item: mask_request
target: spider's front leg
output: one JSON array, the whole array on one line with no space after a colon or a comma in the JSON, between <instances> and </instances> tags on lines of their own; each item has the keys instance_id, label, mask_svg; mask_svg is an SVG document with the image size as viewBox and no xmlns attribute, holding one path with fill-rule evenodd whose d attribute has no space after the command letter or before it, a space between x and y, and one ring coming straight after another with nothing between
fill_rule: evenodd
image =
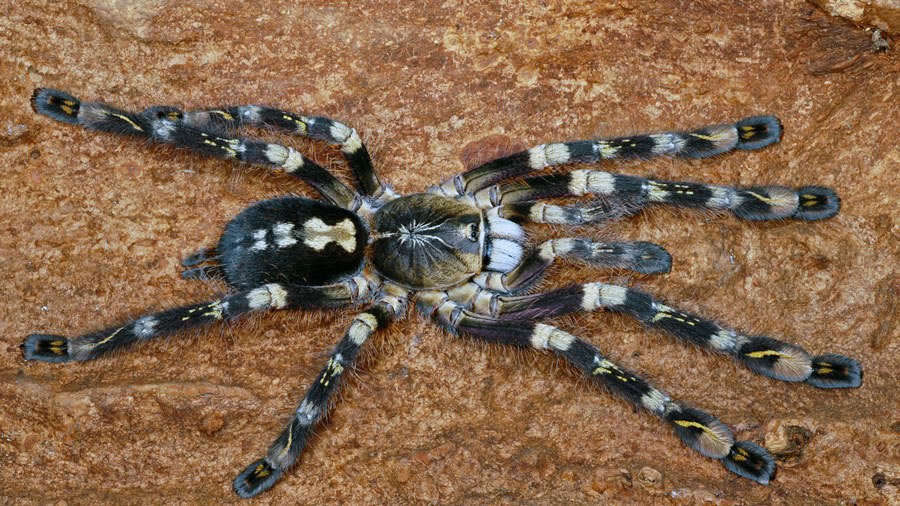
<instances>
[{"instance_id":1,"label":"spider's front leg","mask_svg":"<svg viewBox=\"0 0 900 506\"><path fill-rule=\"evenodd\" d=\"M296 461L308 442L314 427L327 413L329 401L338 387L344 372L355 364L362 346L375 331L384 328L406 310L408 291L388 283L373 306L355 317L344 336L334 348L325 366L308 389L287 427L270 447L266 456L250 464L234 479L233 488L237 494L245 498L250 498L270 488Z\"/></svg>"},{"instance_id":2,"label":"spider's front leg","mask_svg":"<svg viewBox=\"0 0 900 506\"><path fill-rule=\"evenodd\" d=\"M603 309L630 315L651 329L661 330L686 342L719 353L729 355L754 372L775 379L792 382L804 382L819 388L855 388L861 385L863 374L862 367L856 359L836 354L812 356L800 346L763 336L748 336L723 327L712 321L668 306L645 293L628 287L599 283L588 283L580 285L573 285L547 292L521 296L498 296L492 307L491 315L503 320L516 320L553 317L579 312L591 312Z\"/></svg>"},{"instance_id":3,"label":"spider's front leg","mask_svg":"<svg viewBox=\"0 0 900 506\"><path fill-rule=\"evenodd\" d=\"M58 121L82 126L89 129L143 138L176 146L216 157L240 161L245 163L264 166L287 173L304 181L333 203L343 208L354 209L361 205L360 197L321 166L291 148L272 143L236 137L227 136L221 131L207 131L185 122L184 112L177 108L166 106L152 106L137 114L117 109L102 103L84 102L62 91L38 87L32 97L32 104L35 111Z\"/></svg>"},{"instance_id":4,"label":"spider's front leg","mask_svg":"<svg viewBox=\"0 0 900 506\"><path fill-rule=\"evenodd\" d=\"M718 459L732 472L766 485L775 473L775 462L765 449L749 441L736 441L727 426L710 414L677 401L636 374L614 363L601 354L597 348L577 337L552 326L527 320L503 320L475 313L449 299L443 292L419 292L417 306L420 311L454 334L464 334L487 342L517 347L552 351L582 371L587 377L640 408L644 409L669 423L680 438L690 447L707 457Z\"/></svg>"},{"instance_id":5,"label":"spider's front leg","mask_svg":"<svg viewBox=\"0 0 900 506\"><path fill-rule=\"evenodd\" d=\"M814 220L829 218L839 212L840 200L830 188L807 186L795 189L778 186L762 186L739 188L700 183L664 181L594 170L578 170L561 174L547 174L489 186L494 182L571 163L595 163L611 158L668 155L702 158L737 149L749 150L762 148L778 141L781 131L779 121L770 115L742 119L733 125L716 125L690 132L640 135L622 139L567 142L537 146L527 151L499 159L459 175L430 191L467 200L482 209L499 208L500 216L514 220L553 224L580 225L634 213L651 204L662 204L727 211L747 220L774 220L788 218ZM585 206L562 206L545 203L544 199L591 195L601 198L600 202Z\"/></svg>"},{"instance_id":6,"label":"spider's front leg","mask_svg":"<svg viewBox=\"0 0 900 506\"><path fill-rule=\"evenodd\" d=\"M326 286L300 286L274 283L229 295L218 300L178 307L142 317L127 323L71 339L56 335L40 334L29 335L21 346L26 360L36 360L48 362L64 362L92 360L113 350L120 349L135 343L176 333L191 328L224 320L231 320L250 312L272 309L288 309L342 307L371 299L372 286L366 278L359 276L348 281Z\"/></svg>"},{"instance_id":7,"label":"spider's front leg","mask_svg":"<svg viewBox=\"0 0 900 506\"><path fill-rule=\"evenodd\" d=\"M738 188L699 183L661 181L591 170L580 170L567 174L555 175L544 178L530 178L486 189L494 197L474 195L475 203L482 206L498 206L500 216L513 220L547 224L582 225L632 214L651 204L665 204L691 208L702 208L718 211L729 211L740 218L753 221L779 220L788 218L811 221L829 218L837 214L841 201L832 189L818 186L807 186L796 189L779 186L766 186ZM601 201L587 205L560 206L544 202L538 198L592 195L602 197ZM549 192L548 187L558 191Z\"/></svg>"},{"instance_id":8,"label":"spider's front leg","mask_svg":"<svg viewBox=\"0 0 900 506\"><path fill-rule=\"evenodd\" d=\"M671 265L671 255L662 247L653 243L641 241L635 242L599 242L581 238L563 238L546 240L508 272L485 272L475 277L472 281L482 287L506 293L519 292L526 290L535 284L558 259L569 259L579 261L594 267L624 269L643 274L652 274L669 272Z\"/></svg>"},{"instance_id":9,"label":"spider's front leg","mask_svg":"<svg viewBox=\"0 0 900 506\"><path fill-rule=\"evenodd\" d=\"M663 249L651 243L619 243L616 247L573 237L547 240L508 273L486 272L475 277L470 285L464 285L448 293L453 301L475 307L480 311L505 320L546 318L579 312L590 312L605 309L630 315L650 328L662 330L688 343L731 356L756 373L779 380L806 383L821 388L853 388L861 386L863 368L855 359L837 354L811 355L799 346L763 336L748 336L723 327L711 321L668 306L644 293L627 287L597 283L570 286L548 292L519 296L508 295L529 289L557 258L572 258L582 260L592 265L624 267L641 272L651 272L647 267L660 267L658 271L667 271L672 260Z\"/></svg>"},{"instance_id":10,"label":"spider's front leg","mask_svg":"<svg viewBox=\"0 0 900 506\"><path fill-rule=\"evenodd\" d=\"M573 163L596 163L611 159L648 158L658 156L673 156L691 158L706 158L734 150L753 150L762 148L779 141L781 133L781 126L778 120L771 116L756 116L743 119L733 124L713 125L686 132L666 132L654 134L641 134L628 137L594 140L583 140L539 145L527 150L497 159L457 175L436 187L432 191L455 197L474 193L488 187L495 182L545 170L550 167Z\"/></svg>"}]
</instances>

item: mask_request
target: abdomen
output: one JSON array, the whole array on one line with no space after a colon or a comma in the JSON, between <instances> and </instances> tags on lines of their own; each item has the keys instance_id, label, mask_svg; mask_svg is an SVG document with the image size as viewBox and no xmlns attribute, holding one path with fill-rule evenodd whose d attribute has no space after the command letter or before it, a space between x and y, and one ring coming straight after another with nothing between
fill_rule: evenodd
<instances>
[{"instance_id":1,"label":"abdomen","mask_svg":"<svg viewBox=\"0 0 900 506\"><path fill-rule=\"evenodd\" d=\"M368 233L362 220L354 213L323 202L297 197L283 197L259 202L246 209L228 223L217 247L217 252L228 283L240 289L246 289L273 282L303 285L324 285L334 283L359 271L363 262Z\"/></svg>"}]
</instances>

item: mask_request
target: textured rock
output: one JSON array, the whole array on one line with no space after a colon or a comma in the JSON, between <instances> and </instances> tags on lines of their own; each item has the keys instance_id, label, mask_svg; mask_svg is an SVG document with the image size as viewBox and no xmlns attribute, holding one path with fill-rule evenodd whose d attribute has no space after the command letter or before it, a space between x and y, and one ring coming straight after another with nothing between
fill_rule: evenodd
<instances>
[{"instance_id":1,"label":"textured rock","mask_svg":"<svg viewBox=\"0 0 900 506\"><path fill-rule=\"evenodd\" d=\"M900 32L900 3L896 0L813 0L811 1L833 15L843 17L857 23L874 26L878 28L895 34Z\"/></svg>"},{"instance_id":2,"label":"textured rock","mask_svg":"<svg viewBox=\"0 0 900 506\"><path fill-rule=\"evenodd\" d=\"M414 317L378 338L300 463L260 503L334 503L559 504L564 503L895 504L900 476L900 421L897 317L900 96L900 63L895 50L875 51L870 32L799 1L493 2L456 7L454 2L235 2L75 2L9 2L0 8L0 283L0 501L28 503L235 503L231 477L266 449L348 321L348 314L277 314L148 344L112 358L66 366L23 362L18 343L32 330L76 334L159 307L207 299L225 287L180 280L178 258L215 240L222 225L249 203L269 195L311 190L286 178L51 122L32 113L27 100L35 86L51 86L132 109L163 102L193 107L258 102L339 118L355 126L372 147L381 173L402 192L417 191L470 165L539 142L698 125L769 112L784 119L785 140L770 149L696 161L659 160L614 165L621 172L726 183L820 184L836 188L844 200L841 215L827 222L744 223L728 217L659 208L589 234L660 242L675 256L673 273L652 278L566 267L547 286L594 279L633 283L679 306L716 317L742 330L793 340L812 351L846 353L860 358L867 374L860 390L831 392L766 380L713 355L699 353L622 318L599 314L560 322L675 395L720 416L742 438L783 449L785 464L770 487L755 486L683 447L664 425L580 381L578 376L545 355L492 348L448 336ZM281 136L341 171L334 152ZM563 231L531 227L535 241Z\"/></svg>"}]
</instances>

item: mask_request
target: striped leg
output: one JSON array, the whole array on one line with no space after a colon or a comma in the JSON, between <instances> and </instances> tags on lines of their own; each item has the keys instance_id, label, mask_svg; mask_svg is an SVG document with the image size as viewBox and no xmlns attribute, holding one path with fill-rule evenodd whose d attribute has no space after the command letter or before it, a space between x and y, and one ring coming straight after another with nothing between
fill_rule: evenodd
<instances>
[{"instance_id":1,"label":"striped leg","mask_svg":"<svg viewBox=\"0 0 900 506\"><path fill-rule=\"evenodd\" d=\"M377 198L392 191L380 181L373 167L369 152L355 129L327 117L309 117L278 109L255 105L243 105L184 112L183 122L200 130L225 132L247 126L256 127L268 127L322 141L339 147L349 166L356 176L364 195Z\"/></svg>"},{"instance_id":2,"label":"striped leg","mask_svg":"<svg viewBox=\"0 0 900 506\"><path fill-rule=\"evenodd\" d=\"M272 168L283 171L301 179L309 184L330 201L342 207L354 209L360 205L358 195L323 168L291 148L272 143L227 136L221 133L208 132L190 125L183 121L184 115L179 109L165 106L153 106L137 114L116 109L104 104L83 102L64 92L39 87L33 94L32 103L35 111L60 121L82 126L89 129L141 137L214 156Z\"/></svg>"},{"instance_id":3,"label":"striped leg","mask_svg":"<svg viewBox=\"0 0 900 506\"><path fill-rule=\"evenodd\" d=\"M720 460L731 472L767 485L775 470L775 460L761 447L748 441L736 441L728 427L713 416L674 400L668 395L637 375L617 365L602 355L597 348L577 337L552 326L525 320L501 320L473 313L433 292L420 292L418 306L423 313L432 317L442 326L451 332L468 335L489 342L524 348L552 351L582 371L586 376L622 398L668 422L685 444L707 457Z\"/></svg>"},{"instance_id":4,"label":"striped leg","mask_svg":"<svg viewBox=\"0 0 900 506\"><path fill-rule=\"evenodd\" d=\"M333 285L313 287L277 284L271 284L230 295L218 300L179 307L142 317L123 325L102 330L71 339L56 335L38 334L29 335L21 345L26 360L36 360L50 362L64 362L93 360L111 351L126 347L134 343L173 334L180 331L223 320L230 320L251 312L271 309L341 307L371 299L371 288L366 278L359 276L348 281Z\"/></svg>"},{"instance_id":5,"label":"striped leg","mask_svg":"<svg viewBox=\"0 0 900 506\"><path fill-rule=\"evenodd\" d=\"M608 268L619 268L645 274L662 273L668 272L671 267L671 257L667 251L658 245L647 242L623 242L603 243L581 238L562 238L545 241L510 272L485 272L475 277L473 281L480 286L505 293L521 291L533 286L557 259L571 259L584 262L592 266Z\"/></svg>"},{"instance_id":6,"label":"striped leg","mask_svg":"<svg viewBox=\"0 0 900 506\"><path fill-rule=\"evenodd\" d=\"M802 187L796 190L779 186L768 186L737 188L697 183L659 181L592 170L579 170L566 174L560 174L539 178L531 178L493 186L480 191L472 197L476 205L488 208L500 205L500 215L505 218L542 223L577 225L604 220L634 213L651 204L668 204L683 207L728 211L740 218L748 220L774 220L791 218L810 221L830 218L839 212L840 200L832 189L815 186ZM585 206L560 206L541 202L539 198L593 195L601 197L601 201Z\"/></svg>"},{"instance_id":7,"label":"striped leg","mask_svg":"<svg viewBox=\"0 0 900 506\"><path fill-rule=\"evenodd\" d=\"M706 158L736 149L749 150L758 149L780 141L781 127L777 119L771 116L758 116L743 119L732 125L714 125L687 132L670 132L600 140L586 140L540 145L521 152L497 159L453 177L432 191L455 197L473 193L501 180L522 176L528 173L542 171L549 167L572 163L596 163L604 160L630 158L646 158L665 155L693 158Z\"/></svg>"},{"instance_id":8,"label":"striped leg","mask_svg":"<svg viewBox=\"0 0 900 506\"><path fill-rule=\"evenodd\" d=\"M861 385L863 373L861 365L853 358L835 354L812 356L799 346L763 336L746 336L710 321L667 306L644 293L630 288L602 283L589 283L582 285L573 285L544 293L515 297L500 297L492 306L494 315L503 320L533 319L536 315L546 318L577 312L591 312L602 308L630 315L650 328L661 330L691 344L733 357L752 371L767 377L790 382L805 382L818 388L855 388Z\"/></svg>"},{"instance_id":9,"label":"striped leg","mask_svg":"<svg viewBox=\"0 0 900 506\"><path fill-rule=\"evenodd\" d=\"M405 310L407 293L401 289L391 286L385 295L379 299L373 307L355 317L341 341L336 345L325 366L308 389L289 424L270 447L266 456L250 464L234 479L233 487L238 496L250 498L270 488L296 461L307 445L314 427L326 414L330 400L337 389L345 370L354 365L363 344L377 330L385 327Z\"/></svg>"}]
</instances>

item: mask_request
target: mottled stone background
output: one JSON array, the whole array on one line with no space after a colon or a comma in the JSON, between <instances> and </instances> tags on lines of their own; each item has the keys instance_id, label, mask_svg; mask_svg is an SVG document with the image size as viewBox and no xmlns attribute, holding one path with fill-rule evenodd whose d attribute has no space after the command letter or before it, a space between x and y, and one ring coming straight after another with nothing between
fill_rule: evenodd
<instances>
[{"instance_id":1,"label":"mottled stone background","mask_svg":"<svg viewBox=\"0 0 900 506\"><path fill-rule=\"evenodd\" d=\"M653 277L568 268L546 286L589 280L628 282L744 330L792 340L815 352L839 352L859 357L867 372L861 390L824 391L762 379L722 358L698 352L623 318L597 314L560 322L674 394L723 418L741 439L756 441L778 455L779 474L770 487L756 485L687 450L661 422L586 384L564 365L540 353L508 351L456 339L413 317L377 339L300 465L258 503L324 503L561 504L565 503L896 504L900 485L900 403L898 399L898 193L900 189L900 60L895 49L883 49L897 31L897 4L891 1L819 2L836 13L858 4L860 26L800 1L377 2L295 2L68 0L5 2L0 7L0 354L0 502L30 504L238 502L229 487L233 476L267 447L349 320L348 314L279 314L149 344L115 357L73 366L23 362L18 343L32 330L74 335L159 307L208 299L225 287L180 280L178 258L215 240L223 224L252 201L289 191L311 196L310 188L284 177L63 125L33 114L27 102L34 86L60 87L82 98L137 109L160 102L193 107L262 102L311 114L327 114L356 126L372 147L381 174L403 192L417 191L483 159L542 142L699 125L763 113L777 114L785 124L784 141L770 149L699 161L662 160L614 165L621 172L733 184L817 184L835 187L844 200L841 215L827 222L744 223L732 217L659 208L589 234L662 243L676 258L671 274ZM340 170L336 153L283 136ZM564 232L534 227L535 240Z\"/></svg>"}]
</instances>

